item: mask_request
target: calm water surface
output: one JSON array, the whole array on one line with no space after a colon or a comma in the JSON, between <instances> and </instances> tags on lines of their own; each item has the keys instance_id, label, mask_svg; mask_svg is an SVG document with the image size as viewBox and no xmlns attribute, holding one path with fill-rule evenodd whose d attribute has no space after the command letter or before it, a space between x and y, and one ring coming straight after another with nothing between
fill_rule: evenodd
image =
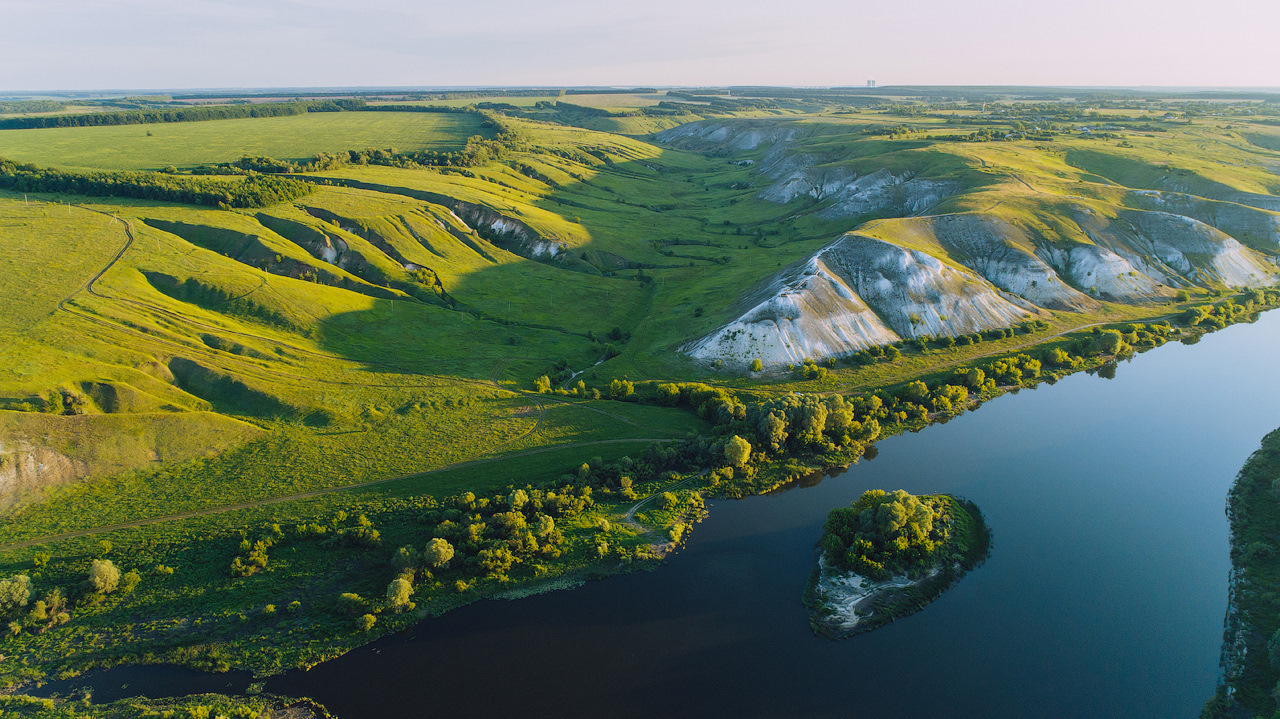
<instances>
[{"instance_id":1,"label":"calm water surface","mask_svg":"<svg viewBox=\"0 0 1280 719\"><path fill-rule=\"evenodd\" d=\"M998 399L955 421L878 443L879 456L821 483L739 501L716 501L685 549L660 568L527 599L476 603L318 667L267 681L267 691L313 696L343 719L428 715L507 716L518 713L572 717L736 716L743 717L1194 717L1215 686L1229 567L1225 495L1236 472L1266 433L1280 425L1280 312L1212 334L1195 346L1167 345L1121 365L1114 380L1081 375ZM851 640L833 642L813 637L800 599L826 512L872 488L959 493L980 505L996 538L990 560L922 612ZM87 676L100 700L139 692L156 696L244 685L244 677L215 677L168 669L130 668Z\"/></svg>"}]
</instances>

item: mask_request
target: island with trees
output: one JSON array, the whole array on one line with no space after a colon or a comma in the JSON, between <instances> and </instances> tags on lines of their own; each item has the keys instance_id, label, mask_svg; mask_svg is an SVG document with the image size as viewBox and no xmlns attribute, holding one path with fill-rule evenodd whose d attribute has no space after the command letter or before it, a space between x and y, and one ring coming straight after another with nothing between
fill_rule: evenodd
<instances>
[{"instance_id":1,"label":"island with trees","mask_svg":"<svg viewBox=\"0 0 1280 719\"><path fill-rule=\"evenodd\" d=\"M916 496L903 491L868 490L852 506L835 508L829 513L818 548L818 559L805 593L812 629L820 636L838 640L869 631L924 608L963 575L981 564L989 554L991 538L980 511L973 502L945 494Z\"/></svg>"}]
</instances>

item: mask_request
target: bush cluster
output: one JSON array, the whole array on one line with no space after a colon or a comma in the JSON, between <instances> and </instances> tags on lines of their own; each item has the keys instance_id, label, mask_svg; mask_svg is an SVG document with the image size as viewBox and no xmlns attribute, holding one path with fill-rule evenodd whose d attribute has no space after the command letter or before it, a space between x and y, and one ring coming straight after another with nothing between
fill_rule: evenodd
<instances>
[{"instance_id":1,"label":"bush cluster","mask_svg":"<svg viewBox=\"0 0 1280 719\"><path fill-rule=\"evenodd\" d=\"M820 545L827 562L837 569L854 572L875 581L887 580L894 575L906 574L916 576L932 568L950 535L950 518L946 511L946 501L941 497L918 497L901 490L887 493L883 490L871 490L864 493L851 507L834 509L828 515Z\"/></svg>"}]
</instances>

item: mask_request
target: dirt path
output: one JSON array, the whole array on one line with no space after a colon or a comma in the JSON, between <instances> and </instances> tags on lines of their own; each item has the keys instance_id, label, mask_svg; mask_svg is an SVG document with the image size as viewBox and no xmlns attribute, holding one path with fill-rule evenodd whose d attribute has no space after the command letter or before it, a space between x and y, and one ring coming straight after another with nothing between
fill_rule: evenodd
<instances>
[{"instance_id":1,"label":"dirt path","mask_svg":"<svg viewBox=\"0 0 1280 719\"><path fill-rule=\"evenodd\" d=\"M625 438L580 442L539 448L460 462L437 469L330 488L208 508L181 513L166 515L128 522L89 528L61 534L44 536L0 546L0 551L20 549L40 544L74 538L85 537L122 529L136 528L170 521L192 518L316 497L363 488L426 475L563 449L611 444L632 443L671 442L674 438Z\"/></svg>"},{"instance_id":2,"label":"dirt path","mask_svg":"<svg viewBox=\"0 0 1280 719\"><path fill-rule=\"evenodd\" d=\"M940 363L929 367L925 372L932 372L964 364L995 355L1017 352L1023 349L1041 344L1073 332L1079 331L1093 327L1115 324L1124 320L1114 320L1085 324L1065 329L1054 334L1028 341L1012 347L1002 347L980 354ZM1165 315L1156 317L1131 320L1131 322L1145 324L1172 319L1176 315ZM860 385L846 385L834 391L839 393L856 388Z\"/></svg>"},{"instance_id":3,"label":"dirt path","mask_svg":"<svg viewBox=\"0 0 1280 719\"><path fill-rule=\"evenodd\" d=\"M685 479L656 491L646 498L639 501L627 510L624 516L623 520L638 531L647 534L652 534L652 530L646 528L634 519L634 515L646 504L658 497L663 493L676 489L690 483L706 474L706 469L698 474Z\"/></svg>"},{"instance_id":4,"label":"dirt path","mask_svg":"<svg viewBox=\"0 0 1280 719\"><path fill-rule=\"evenodd\" d=\"M621 443L675 442L673 437L653 438L626 438L568 443L490 456L500 449L533 435L539 430L545 420L546 408L539 395L517 390L518 395L531 399L537 410L537 417L533 426L520 434L498 443L481 453L479 458L456 463L433 470L385 478L344 486L268 498L149 518L135 521L89 528L61 534L44 536L0 546L0 551L24 548L42 543L95 535L116 530L140 527L163 522L197 517L310 498L392 482L398 480L563 449ZM84 319L116 329L129 329L65 306L78 293L84 291L106 300L127 302L182 319L186 319L161 308L130 300L102 295L95 290L94 283L106 274L134 244L135 238L128 221L105 212L76 205L81 209L108 216L124 224L126 241L110 261L82 286L59 302L58 308ZM616 413L555 399L617 419L633 426L651 429ZM488 382L499 389L508 390L499 383L498 377L510 358L499 360ZM330 356L290 346L294 350L334 359ZM383 386L370 383L339 382L345 385L368 386ZM271 341L267 338L232 332L238 335Z\"/></svg>"}]
</instances>

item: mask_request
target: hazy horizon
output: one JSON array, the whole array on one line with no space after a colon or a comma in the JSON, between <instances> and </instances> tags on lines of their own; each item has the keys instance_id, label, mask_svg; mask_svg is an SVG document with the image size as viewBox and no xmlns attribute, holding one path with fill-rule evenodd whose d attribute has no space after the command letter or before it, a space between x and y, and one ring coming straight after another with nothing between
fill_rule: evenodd
<instances>
[{"instance_id":1,"label":"hazy horizon","mask_svg":"<svg viewBox=\"0 0 1280 719\"><path fill-rule=\"evenodd\" d=\"M453 92L513 90L595 90L606 91L630 89L680 90L708 88L722 89L756 87L856 90L863 88L856 85L662 85L652 83L635 85L498 85L490 84L446 85L229 86L78 88L42 88L31 90L11 90L0 86L0 97L38 96L65 97L152 94L199 95L223 93L230 95L261 96L305 94L359 94L411 92ZM875 90L914 90L954 88L958 90L1007 90L1011 92L1024 89L1080 91L1118 91L1183 93L1206 92L1251 92L1280 94L1280 86L1192 86L1058 85L973 85L951 84L886 85L876 84Z\"/></svg>"},{"instance_id":2,"label":"hazy horizon","mask_svg":"<svg viewBox=\"0 0 1280 719\"><path fill-rule=\"evenodd\" d=\"M183 4L152 0L8 0L2 5L13 33L0 48L0 90L10 92L145 89L546 86L724 86L728 85L859 86L872 79L883 85L949 85L1159 88L1280 87L1280 51L1269 36L1280 7L1260 7L1248 0L1223 0L1209 13L1187 3L1086 0L1068 6L1034 7L1012 0L981 0L961 6L936 0L895 7L821 0L784 12L776 4L750 0L735 3L661 0L640 6L617 7L574 0L532 6L512 0L480 0L467 6L375 0L357 7L334 0L212 0Z\"/></svg>"}]
</instances>

